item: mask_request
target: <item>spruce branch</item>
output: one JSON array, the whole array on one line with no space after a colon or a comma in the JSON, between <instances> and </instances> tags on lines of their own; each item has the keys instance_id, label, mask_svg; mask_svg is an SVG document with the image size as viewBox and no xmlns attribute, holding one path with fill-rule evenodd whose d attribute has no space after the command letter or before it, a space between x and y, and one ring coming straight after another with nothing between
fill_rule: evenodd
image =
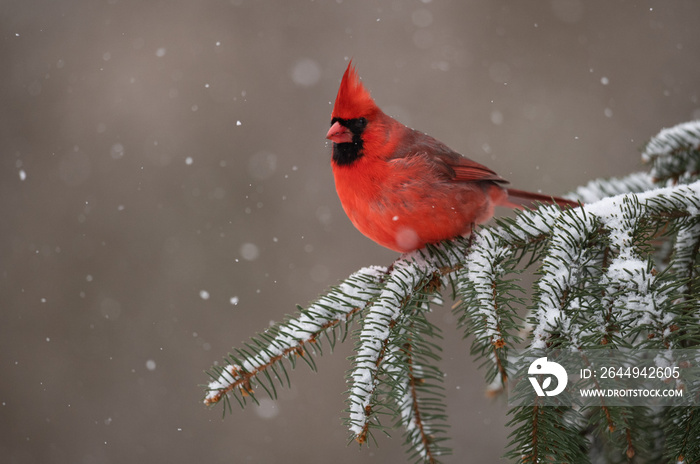
<instances>
[{"instance_id":1,"label":"spruce branch","mask_svg":"<svg viewBox=\"0 0 700 464\"><path fill-rule=\"evenodd\" d=\"M691 121L670 128L664 129L647 143L642 153L643 161L652 163L651 176L656 182L668 182L672 184L690 182L700 174L700 121Z\"/></svg>"},{"instance_id":2,"label":"spruce branch","mask_svg":"<svg viewBox=\"0 0 700 464\"><path fill-rule=\"evenodd\" d=\"M249 350L238 349L235 354L230 354L224 367L215 366L209 375L212 379L208 386L204 404L210 405L218 402L231 392L241 405L245 405L245 398L254 392L253 387L255 383L261 385L274 399L274 380L283 385L283 378L273 369L278 364L285 375L286 384L290 384L284 365L279 362L286 359L293 365L296 356L302 357L313 370L315 365L309 359L318 348L312 347L321 343L320 335L325 335L332 348L336 340L337 330L342 330L341 338L345 338L349 324L355 317L379 291L378 285L384 277L386 269L379 267L367 267L355 273L305 310L301 309L298 317L290 318L252 339L253 345L248 344ZM274 379L269 374L268 370L273 371Z\"/></svg>"},{"instance_id":3,"label":"spruce branch","mask_svg":"<svg viewBox=\"0 0 700 464\"><path fill-rule=\"evenodd\" d=\"M700 408L695 407L691 408L671 408L670 412L665 419L664 427L667 436L665 457L672 462L682 463L689 462L695 462L700 454L700 440L697 439L697 432L700 428Z\"/></svg>"},{"instance_id":4,"label":"spruce branch","mask_svg":"<svg viewBox=\"0 0 700 464\"><path fill-rule=\"evenodd\" d=\"M226 412L234 398L243 408L260 388L274 399L278 387L290 385L289 370L302 361L314 370L316 356L323 354L323 342L332 348L350 334L357 346L348 377L350 385L346 423L354 440L365 444L377 430L388 431L384 418L402 427L410 458L432 463L449 453L442 370L439 366L441 331L428 319L448 288L457 302L452 307L466 336L473 337L471 353L486 366L485 379L492 392L503 391L517 372L509 353L527 337L527 350L558 348L570 352L589 350L653 349L669 354L663 363L688 363L678 350L700 349L700 121L663 130L646 145L643 157L652 164L651 173L634 173L622 178L592 181L568 195L586 203L580 207L561 210L556 205L521 211L473 234L403 255L388 268L368 267L356 272L297 314L257 335L210 370L205 404L224 403ZM509 456L518 462L659 462L662 456L676 462L700 462L700 415L697 408L652 408L613 405L603 397L596 405L547 406L537 399L533 406L515 406L511 410ZM534 266L537 279L530 299L519 281L519 273ZM676 383L696 405L700 400L699 379L694 383L687 379Z\"/></svg>"},{"instance_id":5,"label":"spruce branch","mask_svg":"<svg viewBox=\"0 0 700 464\"><path fill-rule=\"evenodd\" d=\"M506 370L508 349L521 341L517 334L520 321L514 306L524 303L514 295L523 292L516 280L505 277L514 269L516 247L508 246L501 237L489 230L485 231L474 239L469 253L465 258L465 265L456 272L456 294L459 299L454 308L460 319L460 326L465 327L465 336L474 335L471 351L472 355L485 359L494 367L487 374L487 381L491 383L493 392L501 391L508 381L508 374Z\"/></svg>"},{"instance_id":6,"label":"spruce branch","mask_svg":"<svg viewBox=\"0 0 700 464\"><path fill-rule=\"evenodd\" d=\"M568 195L569 198L575 198L586 204L594 203L602 199L622 194L633 193L641 193L652 189L656 187L652 176L647 172L636 172L621 178L614 177L607 179L596 179L583 186L578 187L572 194Z\"/></svg>"},{"instance_id":7,"label":"spruce branch","mask_svg":"<svg viewBox=\"0 0 700 464\"><path fill-rule=\"evenodd\" d=\"M404 427L405 441L408 448L413 451L412 458L425 462L434 463L438 462L438 456L448 455L451 451L440 444L445 440L446 424L446 416L443 401L443 373L436 364L440 359L440 347L432 342L432 338L442 338L437 327L431 324L425 316L431 310L427 298L422 302L416 302L416 312L411 321L397 341L403 341L403 347L398 351L395 346L387 358L388 373L391 377L394 387L389 392L398 411L396 422Z\"/></svg>"},{"instance_id":8,"label":"spruce branch","mask_svg":"<svg viewBox=\"0 0 700 464\"><path fill-rule=\"evenodd\" d=\"M353 369L349 376L352 384L350 391L348 426L355 439L360 443L365 443L373 426L379 427L378 414L386 412L387 405L381 398L397 388L395 377L386 370L393 371L395 367L387 363L387 358L396 359L390 355L403 347L402 336L408 329L417 309L416 300L438 289L435 283L441 276L440 261L412 252L394 263L383 283L383 289L367 311L363 319L363 325L358 338L357 354L353 358Z\"/></svg>"},{"instance_id":9,"label":"spruce branch","mask_svg":"<svg viewBox=\"0 0 700 464\"><path fill-rule=\"evenodd\" d=\"M536 399L534 406L512 408L509 412L513 417L507 425L514 426L527 423L527 427L517 427L508 438L512 438L509 446L511 450L505 455L522 463L556 462L561 463L585 463L590 462L585 452L586 448L585 438L579 433L578 424L583 420L575 409L546 406L541 406Z\"/></svg>"}]
</instances>

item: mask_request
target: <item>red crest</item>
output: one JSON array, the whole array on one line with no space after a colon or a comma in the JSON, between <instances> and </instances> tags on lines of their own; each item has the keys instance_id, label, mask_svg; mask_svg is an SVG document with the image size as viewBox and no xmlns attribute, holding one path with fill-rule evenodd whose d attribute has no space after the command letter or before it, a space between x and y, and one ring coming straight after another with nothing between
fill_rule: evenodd
<instances>
[{"instance_id":1,"label":"red crest","mask_svg":"<svg viewBox=\"0 0 700 464\"><path fill-rule=\"evenodd\" d=\"M332 118L350 119L362 117L366 117L377 111L378 108L368 92L363 85L351 61L348 65L341 82L335 102L332 114Z\"/></svg>"}]
</instances>

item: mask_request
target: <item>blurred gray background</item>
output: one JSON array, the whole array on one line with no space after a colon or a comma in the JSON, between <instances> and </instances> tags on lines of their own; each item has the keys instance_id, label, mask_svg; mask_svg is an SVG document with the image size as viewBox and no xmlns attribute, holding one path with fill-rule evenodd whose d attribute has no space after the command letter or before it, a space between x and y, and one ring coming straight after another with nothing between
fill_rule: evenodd
<instances>
[{"instance_id":1,"label":"blurred gray background","mask_svg":"<svg viewBox=\"0 0 700 464\"><path fill-rule=\"evenodd\" d=\"M280 400L233 412L222 421L222 409L202 406L204 371L231 349L360 267L372 264L388 265L397 255L362 237L346 219L335 193L325 137L339 80L351 56L380 107L409 125L427 132L498 172L516 187L560 195L594 178L622 175L641 169L638 149L662 127L700 117L700 3L693 1L474 0L466 1L260 1L4 0L0 8L0 382L0 461L11 463L236 462L405 463L400 430L371 448L346 447L347 431L342 424L350 341L318 360L319 374L302 366L291 374L292 389L280 389ZM440 308L432 319L445 330L444 363L454 454L445 463L498 461L508 443L504 401L485 398L483 375L473 363L448 308Z\"/></svg>"}]
</instances>

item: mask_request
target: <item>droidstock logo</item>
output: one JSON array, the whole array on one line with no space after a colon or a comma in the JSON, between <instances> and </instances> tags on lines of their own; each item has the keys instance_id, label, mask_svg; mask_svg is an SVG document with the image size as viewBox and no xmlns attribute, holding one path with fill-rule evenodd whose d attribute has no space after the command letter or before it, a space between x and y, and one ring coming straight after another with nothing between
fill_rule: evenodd
<instances>
[{"instance_id":1,"label":"droidstock logo","mask_svg":"<svg viewBox=\"0 0 700 464\"><path fill-rule=\"evenodd\" d=\"M529 379L537 395L541 397L546 396L555 396L564 391L568 381L568 376L566 371L558 362L548 361L547 357L541 357L532 362L528 370ZM557 381L556 387L551 390L548 389L552 386L552 377L555 377ZM538 380L538 376L546 376L541 385Z\"/></svg>"}]
</instances>

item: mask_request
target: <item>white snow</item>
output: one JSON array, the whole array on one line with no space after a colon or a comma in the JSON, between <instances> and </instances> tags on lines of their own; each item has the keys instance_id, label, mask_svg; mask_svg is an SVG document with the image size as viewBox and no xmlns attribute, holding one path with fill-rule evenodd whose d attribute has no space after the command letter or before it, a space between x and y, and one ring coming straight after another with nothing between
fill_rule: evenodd
<instances>
[{"instance_id":1,"label":"white snow","mask_svg":"<svg viewBox=\"0 0 700 464\"><path fill-rule=\"evenodd\" d=\"M651 176L646 172L637 172L622 178L613 178L606 180L594 180L583 186L577 188L573 197L569 195L569 198L573 198L580 199L582 203L587 204L594 203L602 199L621 194L632 192L641 192L650 190L654 188L654 184Z\"/></svg>"},{"instance_id":2,"label":"white snow","mask_svg":"<svg viewBox=\"0 0 700 464\"><path fill-rule=\"evenodd\" d=\"M409 436L417 432L418 425L418 418L415 413L414 404L414 398L410 386L410 374L401 368L403 364L401 360L397 359L397 355L396 350L390 350L387 354L385 364L387 367L387 372L392 376L400 378L401 380L397 388L400 395L398 395L397 404L399 408L402 422ZM422 440L412 440L416 444L415 448L423 459L428 455ZM430 429L426 423L422 422L425 434L430 434Z\"/></svg>"},{"instance_id":3,"label":"white snow","mask_svg":"<svg viewBox=\"0 0 700 464\"><path fill-rule=\"evenodd\" d=\"M247 242L241 245L240 250L241 255L245 260L249 261L253 261L258 258L259 254L259 250L258 246L252 243Z\"/></svg>"},{"instance_id":4,"label":"white snow","mask_svg":"<svg viewBox=\"0 0 700 464\"><path fill-rule=\"evenodd\" d=\"M652 138L645 148L642 154L643 160L648 161L653 155L667 155L673 152L680 146L684 145L698 147L700 146L700 121L692 121L661 130L656 136Z\"/></svg>"},{"instance_id":5,"label":"white snow","mask_svg":"<svg viewBox=\"0 0 700 464\"><path fill-rule=\"evenodd\" d=\"M365 313L362 329L360 335L360 345L355 357L353 370L351 374L352 384L350 391L350 431L357 435L361 434L370 418L366 413L366 408L371 403L378 380L376 376L379 357L386 354L384 349L390 334L390 327L402 317L403 302L406 297L412 293L414 288L423 279L438 269L418 252L412 252L394 263L393 268L384 281L382 290L372 305Z\"/></svg>"},{"instance_id":6,"label":"white snow","mask_svg":"<svg viewBox=\"0 0 700 464\"><path fill-rule=\"evenodd\" d=\"M245 360L241 366L235 365L228 365L217 379L209 383L209 392L204 401L214 398L220 390L224 389L237 380L236 376L230 373L232 368L235 372L242 370L246 372L254 372L259 368L266 365L273 357L281 355L287 351L314 337L332 323L345 321L348 312L364 307L369 300L375 297L378 291L378 282L385 274L387 268L371 266L359 270L308 307L305 312L294 318L280 325L278 334L271 342L266 350Z\"/></svg>"},{"instance_id":7,"label":"white snow","mask_svg":"<svg viewBox=\"0 0 700 464\"><path fill-rule=\"evenodd\" d=\"M256 413L260 418L267 419L271 419L277 416L280 411L279 406L279 402L274 401L268 398L263 398L259 400L258 407L254 409Z\"/></svg>"},{"instance_id":8,"label":"white snow","mask_svg":"<svg viewBox=\"0 0 700 464\"><path fill-rule=\"evenodd\" d=\"M315 60L308 58L303 58L294 63L291 73L292 81L296 84L303 87L311 87L319 82L321 75L321 67Z\"/></svg>"},{"instance_id":9,"label":"white snow","mask_svg":"<svg viewBox=\"0 0 700 464\"><path fill-rule=\"evenodd\" d=\"M657 308L668 298L659 290L653 288L654 275L648 271L648 263L639 256L633 245L631 235L636 217L642 216L649 200L662 201L666 198L685 199L692 215L692 198L700 197L700 181L689 185L654 189L625 199L625 195L614 196L583 206L581 210L563 214L555 220L549 255L543 262L544 276L537 282L541 297L535 315L539 322L533 331L534 336L532 348L545 348L548 331L555 327L576 346L581 333L579 327L571 322L574 308L587 302L573 301L567 309L561 306L566 299L564 293L567 289L578 285L580 277L576 271L576 263L585 263L588 258L583 242L587 239L581 232L589 233L600 227L610 230L611 248L616 252L605 273L603 283L612 289L625 288L624 296L605 296L601 305L613 308L619 320L626 320L631 324L648 324L661 319L661 311ZM600 331L605 330L601 321Z\"/></svg>"},{"instance_id":10,"label":"white snow","mask_svg":"<svg viewBox=\"0 0 700 464\"><path fill-rule=\"evenodd\" d=\"M123 157L124 155L124 146L120 143L116 143L111 146L110 151L110 156L114 159L119 159Z\"/></svg>"},{"instance_id":11,"label":"white snow","mask_svg":"<svg viewBox=\"0 0 700 464\"><path fill-rule=\"evenodd\" d=\"M696 149L700 148L700 121L690 121L661 131L647 144L642 154L642 159L646 162L652 162L651 177L659 179L668 179L670 185L689 182L694 178L693 174L700 170L700 161L692 153L691 148ZM678 168L685 163L685 172L679 174Z\"/></svg>"},{"instance_id":12,"label":"white snow","mask_svg":"<svg viewBox=\"0 0 700 464\"><path fill-rule=\"evenodd\" d=\"M464 299L469 290L473 290L475 298L466 303L478 308L478 312L483 316L485 324L484 329L475 329L476 336L485 338L490 343L496 343L502 339L499 328L500 322L493 294L493 286L499 275L503 273L502 267L498 264L502 258L512 252L508 247L496 245L498 239L491 230L484 230L481 234L473 238L472 248L467 258L465 267L459 272L458 290Z\"/></svg>"}]
</instances>

